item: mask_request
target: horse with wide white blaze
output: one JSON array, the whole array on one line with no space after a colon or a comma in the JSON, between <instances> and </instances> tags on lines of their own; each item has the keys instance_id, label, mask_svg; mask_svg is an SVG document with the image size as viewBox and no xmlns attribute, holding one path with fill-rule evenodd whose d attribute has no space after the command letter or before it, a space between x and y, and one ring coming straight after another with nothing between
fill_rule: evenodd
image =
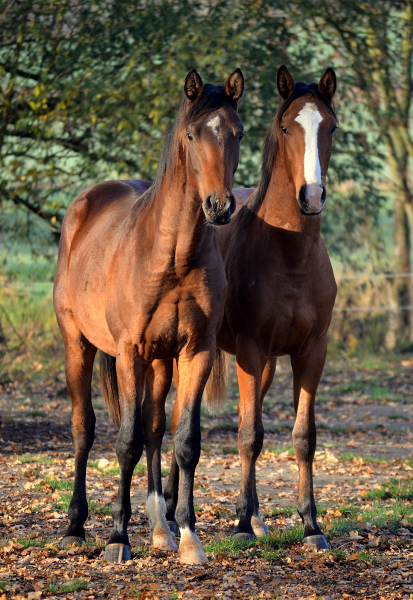
<instances>
[{"instance_id":1,"label":"horse with wide white blaze","mask_svg":"<svg viewBox=\"0 0 413 600\"><path fill-rule=\"evenodd\" d=\"M277 356L290 355L293 374L293 397L296 419L292 435L295 453L299 468L298 510L304 525L303 542L317 548L327 548L327 542L317 522L313 486L312 464L316 447L316 433L314 407L316 393L326 358L327 336L337 289L330 261L320 234L321 214L326 198L326 177L337 120L331 103L336 90L336 79L333 69L328 69L317 84L296 83L284 65L278 70L277 87L282 101L265 139L260 180L257 189L237 189L233 192L238 198L238 211L227 228L219 231L217 236L224 260L228 286L224 320L217 338L217 351L212 372L206 388L208 404L215 406L226 399L226 353L235 355L240 390L238 447L241 460L241 489L236 508L239 521L233 536L240 538L267 534L268 530L260 516L256 484L255 464L263 446L262 402L275 375ZM174 457L165 493L168 520L173 523L178 492L179 466ZM178 402L173 409L172 428L176 430L180 416L180 407ZM165 399L158 396L157 405L162 407Z\"/></svg>"},{"instance_id":2,"label":"horse with wide white blaze","mask_svg":"<svg viewBox=\"0 0 413 600\"><path fill-rule=\"evenodd\" d=\"M118 494L112 510L113 528L105 553L106 560L116 562L130 558L131 552L127 530L131 515L130 486L134 469L140 458L145 444L150 465L147 510L151 523L151 539L159 547L173 549L177 546L166 522L161 484L160 451L166 422L150 395L165 394L164 384L172 372L170 364L173 357L178 361L179 376L178 403L181 411L175 439L176 457L181 473L176 520L181 530L180 559L182 563L202 563L207 560L201 543L196 535L193 496L194 471L200 455L200 407L203 390L212 366L216 344L216 334L221 324L227 287L222 258L216 239L216 225L228 224L236 206L232 188L243 130L236 105L243 94L244 78L238 68L223 86L205 85L195 69L188 73L178 117L167 135L154 185L137 180L104 182L82 192L70 205L64 219L54 291L55 312L64 341L66 377L72 404L72 431L75 450L75 473L74 490L69 509L69 526L62 545L85 541L84 524L88 514L86 495L86 466L94 435L95 417L91 400L91 378L96 351L101 350L101 377L106 403L120 428L116 448L120 471ZM143 404L145 381L147 391Z\"/></svg>"}]
</instances>

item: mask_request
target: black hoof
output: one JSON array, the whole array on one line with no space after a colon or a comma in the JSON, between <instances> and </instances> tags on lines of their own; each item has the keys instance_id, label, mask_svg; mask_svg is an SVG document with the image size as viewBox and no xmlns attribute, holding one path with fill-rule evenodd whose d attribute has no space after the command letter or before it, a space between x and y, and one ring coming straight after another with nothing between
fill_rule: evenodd
<instances>
[{"instance_id":1,"label":"black hoof","mask_svg":"<svg viewBox=\"0 0 413 600\"><path fill-rule=\"evenodd\" d=\"M65 536L61 542L61 547L63 548L74 545L75 544L81 545L85 543L85 540L79 536Z\"/></svg>"},{"instance_id":2,"label":"black hoof","mask_svg":"<svg viewBox=\"0 0 413 600\"><path fill-rule=\"evenodd\" d=\"M176 536L177 534L178 536L178 527L176 522L174 521L167 521L168 526L172 534Z\"/></svg>"},{"instance_id":3,"label":"black hoof","mask_svg":"<svg viewBox=\"0 0 413 600\"><path fill-rule=\"evenodd\" d=\"M322 534L318 534L311 536L307 536L303 538L302 543L312 547L318 549L318 550L329 549L329 546L324 535Z\"/></svg>"},{"instance_id":4,"label":"black hoof","mask_svg":"<svg viewBox=\"0 0 413 600\"><path fill-rule=\"evenodd\" d=\"M104 556L103 560L108 562L117 563L121 563L122 561L126 561L131 560L131 548L129 545L117 543L108 544L105 549Z\"/></svg>"},{"instance_id":5,"label":"black hoof","mask_svg":"<svg viewBox=\"0 0 413 600\"><path fill-rule=\"evenodd\" d=\"M242 532L236 532L231 536L233 540L239 541L248 540L252 540L256 537L254 533Z\"/></svg>"}]
</instances>

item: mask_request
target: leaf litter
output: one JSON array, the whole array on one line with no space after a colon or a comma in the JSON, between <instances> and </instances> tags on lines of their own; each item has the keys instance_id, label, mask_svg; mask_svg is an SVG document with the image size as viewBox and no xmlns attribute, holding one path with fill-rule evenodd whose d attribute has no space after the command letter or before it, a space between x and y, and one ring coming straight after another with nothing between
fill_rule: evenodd
<instances>
[{"instance_id":1,"label":"leaf litter","mask_svg":"<svg viewBox=\"0 0 413 600\"><path fill-rule=\"evenodd\" d=\"M95 444L90 457L88 475L89 518L86 524L87 540L84 546L61 549L59 542L67 525L67 510L72 488L74 462L70 436L70 406L62 372L34 381L22 379L0 385L0 468L2 480L0 518L0 600L34 598L138 598L150 600L182 598L267 599L413 599L413 462L413 417L411 410L413 366L387 360L385 369L351 360L335 359L327 366L320 386L317 405L318 447L314 463L315 491L320 524L331 546L327 552L315 551L300 545L302 529L295 509L298 473L291 443L291 432L294 421L291 399L291 375L284 361L264 402L265 445L256 466L261 512L270 530L270 536L237 544L229 537L236 523L235 505L239 489L240 459L237 452L237 386L233 368L230 375L229 404L223 416L202 415L202 453L196 476L195 497L197 532L205 546L210 562L205 566L180 566L177 553L167 553L150 549L148 524L144 511L146 492L145 455L135 472L132 488L133 514L129 528L133 560L117 565L103 563L103 549L111 527L110 508L116 496L118 468L114 451L116 432L109 422L96 381L93 390L95 408L98 419ZM163 445L163 475L167 475L172 453L172 439L168 432ZM166 407L169 416L174 397L172 390Z\"/></svg>"}]
</instances>

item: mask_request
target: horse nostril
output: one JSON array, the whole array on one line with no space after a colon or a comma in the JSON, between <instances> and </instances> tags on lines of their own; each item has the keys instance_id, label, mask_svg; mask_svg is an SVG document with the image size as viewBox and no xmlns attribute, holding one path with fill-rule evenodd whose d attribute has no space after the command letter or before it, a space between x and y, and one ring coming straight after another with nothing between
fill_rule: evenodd
<instances>
[{"instance_id":1,"label":"horse nostril","mask_svg":"<svg viewBox=\"0 0 413 600\"><path fill-rule=\"evenodd\" d=\"M236 208L236 203L235 198L231 193L231 195L228 199L229 201L229 205L227 209L230 215L231 215L234 213ZM228 205L228 202L227 203Z\"/></svg>"},{"instance_id":2,"label":"horse nostril","mask_svg":"<svg viewBox=\"0 0 413 600\"><path fill-rule=\"evenodd\" d=\"M324 185L322 185L322 194L320 199L320 203L323 204L325 203L326 197L326 189Z\"/></svg>"},{"instance_id":3,"label":"horse nostril","mask_svg":"<svg viewBox=\"0 0 413 600\"><path fill-rule=\"evenodd\" d=\"M302 185L299 192L299 200L302 205L307 208L308 206L307 190L307 186L306 185Z\"/></svg>"},{"instance_id":4,"label":"horse nostril","mask_svg":"<svg viewBox=\"0 0 413 600\"><path fill-rule=\"evenodd\" d=\"M212 194L209 194L205 199L204 204L205 210L208 212L213 212L213 205Z\"/></svg>"}]
</instances>

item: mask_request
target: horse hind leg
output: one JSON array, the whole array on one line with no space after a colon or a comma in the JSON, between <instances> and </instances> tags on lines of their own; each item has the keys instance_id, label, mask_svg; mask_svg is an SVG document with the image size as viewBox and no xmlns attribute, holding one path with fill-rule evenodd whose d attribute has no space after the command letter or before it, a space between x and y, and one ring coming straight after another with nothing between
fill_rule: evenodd
<instances>
[{"instance_id":1,"label":"horse hind leg","mask_svg":"<svg viewBox=\"0 0 413 600\"><path fill-rule=\"evenodd\" d=\"M75 471L73 495L68 509L69 525L62 542L62 546L85 542L84 524L88 515L88 506L86 496L86 470L89 453L94 440L95 416L91 400L91 384L93 364L97 349L85 338L76 325L72 316L66 318L65 323L60 322L65 344L65 368L67 384L72 403L71 429L75 453Z\"/></svg>"},{"instance_id":2,"label":"horse hind leg","mask_svg":"<svg viewBox=\"0 0 413 600\"><path fill-rule=\"evenodd\" d=\"M165 518L166 506L162 491L161 468L161 449L165 428L165 401L172 381L172 360L155 360L148 370L145 383L145 398L142 407L148 470L148 495L146 505L146 513L150 523L150 542L152 547L167 551L177 550L178 548L174 540L174 536L169 527Z\"/></svg>"},{"instance_id":3,"label":"horse hind leg","mask_svg":"<svg viewBox=\"0 0 413 600\"><path fill-rule=\"evenodd\" d=\"M253 514L258 515L258 500L255 487L255 463L262 449L264 433L261 411L261 384L262 364L259 349L253 341L248 339L241 340L237 341L237 370L240 393L239 414L239 424L238 447L241 460L241 486L239 498L236 505L236 510L238 518L238 524L234 536L237 540L254 537L254 531L252 525ZM256 519L256 525L260 524L260 520Z\"/></svg>"},{"instance_id":4,"label":"horse hind leg","mask_svg":"<svg viewBox=\"0 0 413 600\"><path fill-rule=\"evenodd\" d=\"M268 528L259 514L259 504L256 486L256 477L255 466L254 469L253 485L254 507L254 511L251 520L251 524L254 534L259 537L268 536ZM261 412L262 410L263 400L271 385L276 369L276 357L270 357L265 364L262 375L261 390L261 397L260 401L261 405Z\"/></svg>"},{"instance_id":5,"label":"horse hind leg","mask_svg":"<svg viewBox=\"0 0 413 600\"><path fill-rule=\"evenodd\" d=\"M323 337L318 339L305 357L295 356L290 358L293 371L294 391L294 404L296 415L296 420L292 434L295 454L299 468L299 494L297 507L303 523L304 529L303 543L319 549L328 549L328 544L316 520L316 508L313 489L313 473L312 468L316 445L316 433L314 407L317 388L323 370L326 354L326 339Z\"/></svg>"}]
</instances>

